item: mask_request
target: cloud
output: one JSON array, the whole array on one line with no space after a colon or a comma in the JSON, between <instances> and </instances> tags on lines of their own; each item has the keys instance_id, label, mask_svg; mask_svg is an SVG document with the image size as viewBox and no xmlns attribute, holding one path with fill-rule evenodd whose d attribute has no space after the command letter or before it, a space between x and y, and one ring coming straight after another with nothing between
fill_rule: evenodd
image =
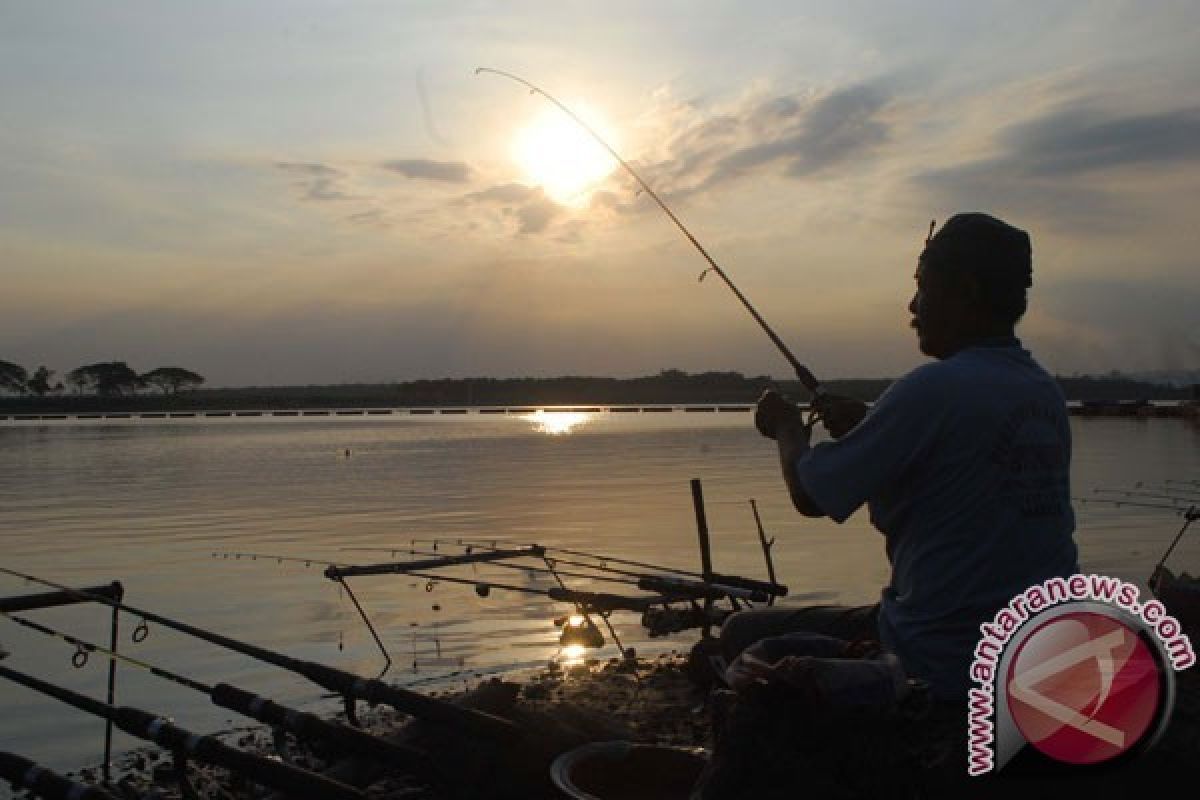
<instances>
[{"instance_id":1,"label":"cloud","mask_svg":"<svg viewBox=\"0 0 1200 800\"><path fill-rule=\"evenodd\" d=\"M1037 118L1010 125L994 136L992 144L996 151L991 156L916 174L912 179L951 207L992 207L1040 217L1056 227L1089 232L1123 230L1155 212L1135 208L1135 191L1148 182L1144 173L1129 177L1120 171L1130 166L1179 166L1200 162L1200 109L1190 108L1140 114L1118 114L1078 105L1055 110Z\"/></svg>"},{"instance_id":2,"label":"cloud","mask_svg":"<svg viewBox=\"0 0 1200 800\"><path fill-rule=\"evenodd\" d=\"M509 183L491 187L487 189L465 195L463 200L467 202L482 203L491 203L503 205L520 204L541 193L540 188L527 186L517 183Z\"/></svg>"},{"instance_id":3,"label":"cloud","mask_svg":"<svg viewBox=\"0 0 1200 800\"><path fill-rule=\"evenodd\" d=\"M786 175L803 177L833 166L886 141L888 133L886 125L876 117L888 100L881 91L869 86L861 85L830 93L804 110L795 97L780 97L763 104L750 115L750 124L767 132L766 140L739 149L720 159L705 183L706 187L736 177L756 168L780 162Z\"/></svg>"},{"instance_id":4,"label":"cloud","mask_svg":"<svg viewBox=\"0 0 1200 800\"><path fill-rule=\"evenodd\" d=\"M515 182L495 186L465 195L459 203L497 206L503 215L517 220L518 234L536 234L546 231L552 221L563 213L563 208L548 197L541 187L529 187Z\"/></svg>"},{"instance_id":5,"label":"cloud","mask_svg":"<svg viewBox=\"0 0 1200 800\"><path fill-rule=\"evenodd\" d=\"M471 168L463 162L443 162L426 159L400 159L386 162L382 165L384 169L398 173L412 179L419 179L451 183L468 183L471 176Z\"/></svg>"},{"instance_id":6,"label":"cloud","mask_svg":"<svg viewBox=\"0 0 1200 800\"><path fill-rule=\"evenodd\" d=\"M812 176L867 154L890 139L890 127L883 115L892 97L878 85L856 84L822 94L796 93L745 98L733 106L707 113L693 105L674 109L683 120L669 137L664 156L658 162L643 166L651 182L675 197L696 193L756 173L772 171L781 176L800 178ZM600 203L618 207L609 196L600 196Z\"/></svg>"},{"instance_id":7,"label":"cloud","mask_svg":"<svg viewBox=\"0 0 1200 800\"><path fill-rule=\"evenodd\" d=\"M319 163L289 162L278 162L274 165L279 169L303 177L296 185L301 189L303 199L316 202L324 202L348 199L352 196L342 190L341 184L346 175L341 170Z\"/></svg>"},{"instance_id":8,"label":"cloud","mask_svg":"<svg viewBox=\"0 0 1200 800\"><path fill-rule=\"evenodd\" d=\"M524 234L530 234L543 232L547 229L551 221L562 212L562 208L543 194L516 209L515 215L519 222L518 232Z\"/></svg>"},{"instance_id":9,"label":"cloud","mask_svg":"<svg viewBox=\"0 0 1200 800\"><path fill-rule=\"evenodd\" d=\"M1141 115L1112 115L1086 108L1070 108L1009 128L999 137L1009 151L1002 160L1027 175L1051 177L1139 164L1164 164L1200 160L1200 108L1188 108Z\"/></svg>"}]
</instances>

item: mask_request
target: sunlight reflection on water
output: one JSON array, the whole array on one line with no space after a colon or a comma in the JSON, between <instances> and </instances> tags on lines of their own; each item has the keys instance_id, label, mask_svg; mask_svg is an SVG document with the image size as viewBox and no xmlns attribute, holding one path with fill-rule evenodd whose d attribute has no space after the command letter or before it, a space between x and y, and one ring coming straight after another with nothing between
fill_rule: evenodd
<instances>
[{"instance_id":1,"label":"sunlight reflection on water","mask_svg":"<svg viewBox=\"0 0 1200 800\"><path fill-rule=\"evenodd\" d=\"M594 415L586 412L560 411L538 409L534 412L520 418L532 423L537 432L553 435L560 435L569 433L592 420Z\"/></svg>"}]
</instances>

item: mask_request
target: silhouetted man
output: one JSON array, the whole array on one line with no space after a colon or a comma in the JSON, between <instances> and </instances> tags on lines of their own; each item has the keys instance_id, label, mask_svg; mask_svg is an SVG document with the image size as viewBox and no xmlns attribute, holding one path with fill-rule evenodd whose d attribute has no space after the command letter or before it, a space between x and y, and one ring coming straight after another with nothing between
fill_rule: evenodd
<instances>
[{"instance_id":1,"label":"silhouetted man","mask_svg":"<svg viewBox=\"0 0 1200 800\"><path fill-rule=\"evenodd\" d=\"M821 607L743 612L728 619L721 633L722 646L729 659L758 639L794 630L810 630L846 639L877 638L899 657L909 675L928 680L936 697L963 700L980 624L1030 584L1078 571L1069 496L1070 433L1064 399L1056 382L1032 359L1013 333L1024 310L1032 273L1029 235L985 213L954 215L928 242L918 261L915 294L909 306L921 351L935 359L896 381L870 409L848 398L826 397L819 406L833 440L809 447L811 430L798 408L770 390L758 401L755 426L778 444L784 479L797 511L842 522L865 503L875 526L883 535L892 575L879 604L865 607Z\"/></svg>"}]
</instances>

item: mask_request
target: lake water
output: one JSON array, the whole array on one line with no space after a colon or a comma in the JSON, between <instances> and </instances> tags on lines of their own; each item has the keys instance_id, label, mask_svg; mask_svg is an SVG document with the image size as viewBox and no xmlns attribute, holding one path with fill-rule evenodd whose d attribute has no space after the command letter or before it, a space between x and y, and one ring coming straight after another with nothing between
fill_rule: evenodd
<instances>
[{"instance_id":1,"label":"lake water","mask_svg":"<svg viewBox=\"0 0 1200 800\"><path fill-rule=\"evenodd\" d=\"M391 554L349 548L407 548L412 538L467 537L556 545L691 569L700 568L688 479L702 478L717 572L766 576L748 499L755 498L774 547L780 581L792 587L786 602L873 602L888 573L881 540L860 512L844 525L801 518L790 509L772 445L754 433L749 413L668 413L552 414L98 421L0 422L0 565L76 586L122 581L127 602L293 655L374 676L384 660L347 600L314 564L214 557L214 552L251 551L337 562L390 560ZM468 587L396 577L368 577L351 582L396 660L387 678L402 684L459 686L473 674L533 667L560 656L553 619L569 609L537 596L496 590L483 599ZM1093 497L1092 489L1200 478L1200 426L1185 419L1075 419L1074 494ZM100 762L102 722L5 681L0 684L0 747L64 770ZM333 708L318 688L293 675L155 626L142 645L128 639L137 619L122 618L122 650L206 682L229 681L308 708ZM1084 568L1143 582L1182 522L1167 511L1077 503L1081 558ZM82 670L71 667L73 649L0 619L0 641L12 654L4 664L102 698L107 663L95 655ZM122 702L172 716L180 725L207 732L248 723L208 704L206 697L122 666L118 691ZM107 642L109 614L97 606L75 606L26 614L85 639ZM691 646L695 632L649 641L633 614L615 614L612 619L625 644L643 652ZM449 573L545 588L554 581L479 565ZM1200 536L1188 535L1169 562L1176 569L1200 570ZM19 580L0 576L0 597L42 590ZM567 578L572 588L631 593L631 588ZM118 734L117 751L141 744ZM597 656L616 655L611 640Z\"/></svg>"}]
</instances>

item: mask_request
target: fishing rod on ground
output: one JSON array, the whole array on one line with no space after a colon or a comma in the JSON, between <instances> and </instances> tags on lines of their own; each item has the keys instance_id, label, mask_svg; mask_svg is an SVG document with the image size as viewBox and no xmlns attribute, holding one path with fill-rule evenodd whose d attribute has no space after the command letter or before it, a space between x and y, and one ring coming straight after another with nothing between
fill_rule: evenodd
<instances>
[{"instance_id":1,"label":"fishing rod on ground","mask_svg":"<svg viewBox=\"0 0 1200 800\"><path fill-rule=\"evenodd\" d=\"M597 564L551 556L551 552L567 552L557 548L541 547L544 552L540 557L548 566L543 568L497 560L488 562L494 566L540 574L557 575L632 585L648 591L670 590L683 592L692 591L699 597L735 597L742 600L771 603L775 596L786 594L788 588L774 582L771 567L772 581L764 582L733 576L714 575L711 581L700 580L700 574L652 565L646 565L657 570L696 578L696 580L686 580L610 567L605 563ZM428 551L415 548L359 547L348 547L341 550L390 553L395 558L399 553L435 557L441 554L438 550ZM582 573L559 569L559 565L576 566L605 574ZM465 548L467 555L476 547L489 547L481 544L468 544L458 540L452 544ZM437 542L445 544L445 540L417 540L412 542ZM590 556L603 562L610 560L600 556Z\"/></svg>"},{"instance_id":2,"label":"fishing rod on ground","mask_svg":"<svg viewBox=\"0 0 1200 800\"><path fill-rule=\"evenodd\" d=\"M1079 503L1088 504L1100 503L1117 507L1143 508L1169 511L1177 515L1194 518L1200 515L1200 506L1188 506L1146 502L1117 498L1095 497L1075 497L1074 500Z\"/></svg>"},{"instance_id":3,"label":"fishing rod on ground","mask_svg":"<svg viewBox=\"0 0 1200 800\"><path fill-rule=\"evenodd\" d=\"M548 553L561 553L583 557L602 562L599 568L607 568L608 562L632 566L636 566L661 572L667 572L700 579L700 573L668 566L659 565L553 546L533 545ZM476 547L494 551L502 549L499 545L514 546L511 541L499 539L484 539L439 537L441 538L415 538L410 540L412 546L419 544L429 544L436 551L443 546L463 547L470 554ZM397 553L405 552L408 548L342 548L346 550L368 550L375 549ZM589 564L583 564L557 559L560 563L576 564L582 566L593 566ZM646 573L636 573L641 576Z\"/></svg>"},{"instance_id":4,"label":"fishing rod on ground","mask_svg":"<svg viewBox=\"0 0 1200 800\"><path fill-rule=\"evenodd\" d=\"M382 703L411 716L460 727L501 742L514 742L523 736L522 729L509 720L484 712L454 705L449 702L410 691L326 665L291 657L149 611L98 595L73 589L62 584L0 566L1 573L60 590L70 595L110 607L172 629L300 675L320 686L343 697L348 719L356 721L354 700L362 700L373 705Z\"/></svg>"},{"instance_id":5,"label":"fishing rod on ground","mask_svg":"<svg viewBox=\"0 0 1200 800\"><path fill-rule=\"evenodd\" d=\"M616 609L607 606L612 596L605 596L606 608L596 608L591 600L583 598L565 585L557 568L562 562L590 569L616 572L636 577L638 589L658 593L661 597L649 599L652 604L665 606L661 609L642 608L643 624L653 635L665 635L698 626L704 628L711 624L715 601L728 598L735 612L739 609L738 602L771 602L773 596L787 593L786 587L738 577L716 575L707 564L702 581L678 577L634 573L609 567L604 563L597 565L549 555L552 549L533 544L522 550L505 549L484 544L481 551L475 551L475 545L459 542L456 546L465 548L462 555L437 556L423 561L396 561L380 564L345 567L332 566L324 572L327 578L343 582L351 576L397 574L422 576L417 569L485 562L500 566L506 564L506 559L521 557L540 557L559 584L558 592L548 589L548 595L555 599L572 598L586 625L581 633L563 626L563 638L580 633L579 641L589 646L600 646L603 642L590 617L591 612L600 615L621 652L628 655L607 615ZM692 600L693 608L685 613L666 607L676 600ZM607 557L559 548L554 551L579 554L598 561ZM477 590L484 581L457 579L458 582L475 583ZM696 606L699 599L704 601L703 609Z\"/></svg>"},{"instance_id":6,"label":"fishing rod on ground","mask_svg":"<svg viewBox=\"0 0 1200 800\"><path fill-rule=\"evenodd\" d=\"M563 628L560 644L581 644L588 647L603 646L603 639L591 618L593 614L601 617L622 654L628 658L632 651L625 648L608 618L615 610L642 612L644 625L648 614L657 606L667 607L672 603L694 601L697 596L708 597L717 592L722 597L730 595L713 587L700 588L668 583L649 586L649 577L638 581L638 587L657 594L647 596L629 596L570 589L558 576L559 586L545 589L474 578L466 578L425 571L439 567L486 562L500 566L508 558L539 555L545 550L535 545L524 550L512 551L499 550L467 553L417 561L401 561L345 567L333 565L324 570L326 577L342 584L349 591L346 579L359 576L402 575L427 579L426 590L431 592L434 583L439 581L472 586L481 597L489 596L492 588L544 596L556 601L573 604L583 620L582 625L568 625L569 617L555 621ZM371 624L363 612L364 622Z\"/></svg>"},{"instance_id":7,"label":"fishing rod on ground","mask_svg":"<svg viewBox=\"0 0 1200 800\"><path fill-rule=\"evenodd\" d=\"M348 785L299 767L232 748L213 736L194 733L171 723L161 716L129 706L113 706L16 670L0 665L0 676L98 717L112 721L115 726L134 737L154 742L175 755L175 774L182 787L190 787L186 773L186 760L194 760L226 768L250 778L254 782L298 796L320 800L363 800L364 793ZM184 788L185 796L196 797L194 789Z\"/></svg>"},{"instance_id":8,"label":"fishing rod on ground","mask_svg":"<svg viewBox=\"0 0 1200 800\"><path fill-rule=\"evenodd\" d=\"M1126 500L1119 498L1078 498L1082 502L1100 502L1112 504L1118 507L1125 506L1163 510L1168 510L1184 517L1184 523L1156 565L1147 583L1156 593L1160 591L1163 583L1167 576L1165 564L1192 523L1200 518L1200 503L1189 500L1187 505L1180 505ZM1096 489L1095 492L1118 493L1123 495L1138 494L1127 490L1105 489Z\"/></svg>"},{"instance_id":9,"label":"fishing rod on ground","mask_svg":"<svg viewBox=\"0 0 1200 800\"><path fill-rule=\"evenodd\" d=\"M489 73L503 77L521 84L533 94L540 95L565 114L605 149L636 182L639 187L650 197L694 247L708 264L708 268L699 275L701 281L710 270L719 277L761 328L792 368L798 379L812 397L813 420L817 414L822 395L819 382L810 370L798 360L786 345L691 232L647 182L616 150L589 125L555 97L531 82L509 72L487 67L480 67L475 70L475 74Z\"/></svg>"},{"instance_id":10,"label":"fishing rod on ground","mask_svg":"<svg viewBox=\"0 0 1200 800\"><path fill-rule=\"evenodd\" d=\"M590 617L594 614L605 620L614 641L624 654L628 652L606 618L614 611L630 611L645 614L657 606L693 600L694 592L661 593L650 596L630 596L570 589L562 585L546 588L534 587L478 578L467 578L426 571L449 563L455 565L483 562L500 563L499 558L531 554L530 549L515 551L478 553L412 562L390 562L383 564L349 566L313 558L279 557L264 553L241 553L242 557L304 562L309 565L326 564L325 576L339 584L353 600L361 618L372 634L388 665L394 661L364 608L350 589L346 578L367 575L401 575L426 580L426 591L432 591L436 583L442 582L473 587L480 597L488 597L493 589L540 596L573 605L585 622L580 625L568 625L570 617L557 620L563 629L559 644L581 644L592 647L603 646L603 641ZM214 556L236 555L215 552Z\"/></svg>"},{"instance_id":11,"label":"fishing rod on ground","mask_svg":"<svg viewBox=\"0 0 1200 800\"><path fill-rule=\"evenodd\" d=\"M556 569L559 563L572 563L550 559L552 566L541 567L502 561L493 561L488 564L498 568L515 570L537 575L547 575L569 577L635 586L639 582L631 578L637 574L613 569L602 570L598 567L593 568L599 572L588 573ZM398 552L413 556L433 557L439 555L438 551L429 551L412 548L397 551L393 548L382 548L360 547L358 548L339 548L370 552L390 552L394 558Z\"/></svg>"},{"instance_id":12,"label":"fishing rod on ground","mask_svg":"<svg viewBox=\"0 0 1200 800\"><path fill-rule=\"evenodd\" d=\"M1193 487L1175 482L1167 481L1160 485L1148 484L1140 482L1134 486L1138 488L1145 488L1168 491L1188 496L1200 496L1200 487Z\"/></svg>"},{"instance_id":13,"label":"fishing rod on ground","mask_svg":"<svg viewBox=\"0 0 1200 800\"><path fill-rule=\"evenodd\" d=\"M1160 591L1164 582L1168 576L1164 565L1179 543L1186 531L1195 520L1200 518L1200 507L1194 505L1185 513L1185 521L1167 549L1162 556L1152 572L1148 584L1154 589L1156 593Z\"/></svg>"},{"instance_id":14,"label":"fishing rod on ground","mask_svg":"<svg viewBox=\"0 0 1200 800\"><path fill-rule=\"evenodd\" d=\"M1093 493L1104 494L1118 494L1124 496L1168 500L1186 505L1191 505L1197 503L1196 499L1183 496L1179 493L1173 492L1158 492L1145 489L1137 489L1131 490L1104 488L1093 489Z\"/></svg>"},{"instance_id":15,"label":"fishing rod on ground","mask_svg":"<svg viewBox=\"0 0 1200 800\"><path fill-rule=\"evenodd\" d=\"M46 768L27 758L5 751L0 751L0 777L8 782L16 789L24 789L45 800L116 800L115 796L97 787L73 781Z\"/></svg>"},{"instance_id":16,"label":"fishing rod on ground","mask_svg":"<svg viewBox=\"0 0 1200 800\"><path fill-rule=\"evenodd\" d=\"M168 681L208 696L213 704L272 726L275 731L284 730L303 738L313 739L332 745L339 750L370 758L393 767L411 770L412 774L441 786L445 780L435 770L426 753L417 749L393 743L350 726L325 720L314 714L286 707L267 698L226 683L209 685L181 674L74 636L35 621L0 611L0 615L14 623L49 637L56 638L76 648L71 660L74 667L83 668L90 653L99 653ZM280 756L289 761L285 738L276 734L275 744Z\"/></svg>"},{"instance_id":17,"label":"fishing rod on ground","mask_svg":"<svg viewBox=\"0 0 1200 800\"><path fill-rule=\"evenodd\" d=\"M669 573L692 579L697 584L718 584L724 587L762 593L774 597L786 596L789 588L772 580L766 581L718 573L710 573L707 578L703 573L628 559L561 547L537 545L556 563L598 569L639 578L649 577L658 578L664 577L641 572L627 572L606 566L611 563L651 570L658 573ZM469 548L499 549L493 540L480 540L440 538L436 539L412 539L414 543L433 544L437 547L448 545ZM560 557L557 553L602 562L598 565ZM384 551L404 552L407 548L380 548ZM773 565L768 564L768 571L773 573Z\"/></svg>"}]
</instances>

